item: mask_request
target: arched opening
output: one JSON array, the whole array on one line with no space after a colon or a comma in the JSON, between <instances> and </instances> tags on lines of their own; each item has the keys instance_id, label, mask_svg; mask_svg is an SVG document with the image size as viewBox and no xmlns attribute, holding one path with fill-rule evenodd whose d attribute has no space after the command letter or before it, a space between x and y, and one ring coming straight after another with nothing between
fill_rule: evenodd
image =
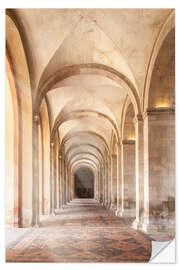
<instances>
[{"instance_id":1,"label":"arched opening","mask_svg":"<svg viewBox=\"0 0 180 270\"><path fill-rule=\"evenodd\" d=\"M6 197L6 204L7 218L6 223L11 226L18 227L20 226L20 199L21 201L20 192L20 176L19 161L20 157L19 148L19 115L18 102L18 98L10 61L9 57L7 55L6 60L6 154L7 158L6 167L6 175L7 179L6 186L7 190Z\"/></svg>"},{"instance_id":2,"label":"arched opening","mask_svg":"<svg viewBox=\"0 0 180 270\"><path fill-rule=\"evenodd\" d=\"M134 116L134 110L133 105L134 104L130 103L127 108L125 114L123 125L122 144L122 177L124 189L124 209L123 216L128 216L135 217L136 201L136 187L135 166L135 142L136 144L135 137L135 127L133 122Z\"/></svg>"},{"instance_id":3,"label":"arched opening","mask_svg":"<svg viewBox=\"0 0 180 270\"><path fill-rule=\"evenodd\" d=\"M81 167L75 171L74 176L74 188L75 198L94 198L94 175L92 171L92 170L87 167Z\"/></svg>"},{"instance_id":4,"label":"arched opening","mask_svg":"<svg viewBox=\"0 0 180 270\"><path fill-rule=\"evenodd\" d=\"M7 166L7 177L8 181L6 189L7 208L8 214L7 224L16 227L27 227L31 225L32 209L32 134L32 100L29 73L25 52L19 30L13 20L7 15L6 18L6 56L7 54L6 63L6 73L7 77L6 90L6 106L7 126L6 133L7 143L6 161L9 168ZM12 200L14 205L12 210ZM8 209L10 205L11 209Z\"/></svg>"},{"instance_id":5,"label":"arched opening","mask_svg":"<svg viewBox=\"0 0 180 270\"><path fill-rule=\"evenodd\" d=\"M174 237L174 224L175 202L175 170L174 165L175 151L174 147L175 135L175 116L174 112L175 96L175 31L173 28L167 35L163 43L157 56L152 74L148 99L148 106L144 122L144 156L145 164L144 162L145 170L145 200L144 204L145 212L145 216L144 229L149 231L154 230L158 230L163 227L164 232L166 230L170 235L168 239Z\"/></svg>"}]
</instances>

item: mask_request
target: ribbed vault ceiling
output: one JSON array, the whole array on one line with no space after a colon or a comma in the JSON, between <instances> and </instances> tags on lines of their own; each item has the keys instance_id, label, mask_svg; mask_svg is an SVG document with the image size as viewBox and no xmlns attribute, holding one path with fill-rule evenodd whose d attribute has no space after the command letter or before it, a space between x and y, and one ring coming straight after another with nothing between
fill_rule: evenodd
<instances>
[{"instance_id":1,"label":"ribbed vault ceiling","mask_svg":"<svg viewBox=\"0 0 180 270\"><path fill-rule=\"evenodd\" d=\"M28 44L31 49L28 53L31 58L32 66L31 66L36 94L38 98L39 93L50 79L57 74L61 74L64 68L71 66L75 68L79 65L86 64L104 65L108 68L112 68L121 74L121 81L125 77L131 84L135 90L137 97L141 96L143 90L145 77L149 59L152 51L153 45L164 22L171 11L167 9L81 9L19 9L14 11L21 22L22 27L27 39ZM68 158L72 162L77 159L81 160L86 163L89 159L98 164L98 160L102 160L102 155L106 154L106 147L110 148L112 136L114 133L118 142L121 120L121 113L124 101L128 93L126 88L120 83L115 82L109 75L97 74L95 71L82 74L77 69L76 74L70 74L60 79L52 80L50 89L44 93L48 101L51 114L51 121L59 133L60 143L65 144L65 152Z\"/></svg>"}]
</instances>

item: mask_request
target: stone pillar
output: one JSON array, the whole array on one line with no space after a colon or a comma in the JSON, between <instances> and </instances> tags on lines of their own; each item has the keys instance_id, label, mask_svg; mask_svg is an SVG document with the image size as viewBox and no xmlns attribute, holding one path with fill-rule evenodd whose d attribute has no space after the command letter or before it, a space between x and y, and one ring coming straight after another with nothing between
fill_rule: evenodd
<instances>
[{"instance_id":1,"label":"stone pillar","mask_svg":"<svg viewBox=\"0 0 180 270\"><path fill-rule=\"evenodd\" d=\"M98 173L97 170L94 174L95 188L94 193L94 197L98 202Z\"/></svg>"},{"instance_id":2,"label":"stone pillar","mask_svg":"<svg viewBox=\"0 0 180 270\"><path fill-rule=\"evenodd\" d=\"M138 229L141 225L140 223L143 217L144 211L144 141L143 124L143 120L141 116L138 115L134 118L135 130L136 143L135 146L136 150L135 157L136 178L136 220L133 222L132 227L136 229Z\"/></svg>"},{"instance_id":3,"label":"stone pillar","mask_svg":"<svg viewBox=\"0 0 180 270\"><path fill-rule=\"evenodd\" d=\"M103 203L103 168L104 167L100 166L100 203Z\"/></svg>"},{"instance_id":4,"label":"stone pillar","mask_svg":"<svg viewBox=\"0 0 180 270\"><path fill-rule=\"evenodd\" d=\"M70 197L70 201L72 201L74 197L74 183L73 179L74 177L72 173L72 168L71 166L70 176L71 190Z\"/></svg>"},{"instance_id":5,"label":"stone pillar","mask_svg":"<svg viewBox=\"0 0 180 270\"><path fill-rule=\"evenodd\" d=\"M54 212L55 214L55 210L57 207L57 167L56 156L57 158L56 151L56 145L54 145L53 150L54 150L53 153L53 187L54 191L53 189L54 204Z\"/></svg>"},{"instance_id":6,"label":"stone pillar","mask_svg":"<svg viewBox=\"0 0 180 270\"><path fill-rule=\"evenodd\" d=\"M65 165L65 157L64 152L64 148L62 145L62 177L63 191L63 207L66 203L66 180Z\"/></svg>"},{"instance_id":7,"label":"stone pillar","mask_svg":"<svg viewBox=\"0 0 180 270\"><path fill-rule=\"evenodd\" d=\"M100 184L101 180L100 173L100 167L99 165L98 172L98 200L100 203L100 196L101 198L100 192L100 188L101 188Z\"/></svg>"},{"instance_id":8,"label":"stone pillar","mask_svg":"<svg viewBox=\"0 0 180 270\"><path fill-rule=\"evenodd\" d=\"M33 195L32 202L32 212L33 210L32 217L32 226L35 227L39 227L39 133L38 135L40 120L38 115L35 115L33 119L34 120L33 123L33 190L32 197Z\"/></svg>"},{"instance_id":9,"label":"stone pillar","mask_svg":"<svg viewBox=\"0 0 180 270\"><path fill-rule=\"evenodd\" d=\"M114 211L118 210L117 209L117 155L113 154L111 158L111 175L112 173L111 178L111 206L110 208Z\"/></svg>"},{"instance_id":10,"label":"stone pillar","mask_svg":"<svg viewBox=\"0 0 180 270\"><path fill-rule=\"evenodd\" d=\"M122 174L123 167L122 166L122 146L119 142L117 145L117 208L116 215L118 216L122 216L124 207L124 190Z\"/></svg>"},{"instance_id":11,"label":"stone pillar","mask_svg":"<svg viewBox=\"0 0 180 270\"><path fill-rule=\"evenodd\" d=\"M61 189L62 197L62 206L61 206L63 209L65 199L64 198L64 157L62 149L61 150L61 183L62 191Z\"/></svg>"},{"instance_id":12,"label":"stone pillar","mask_svg":"<svg viewBox=\"0 0 180 270\"><path fill-rule=\"evenodd\" d=\"M70 200L71 196L71 184L72 186L71 182L71 178L70 169L68 166L67 171L68 185L68 202L70 202L71 198Z\"/></svg>"},{"instance_id":13,"label":"stone pillar","mask_svg":"<svg viewBox=\"0 0 180 270\"><path fill-rule=\"evenodd\" d=\"M67 176L66 165L65 156L64 159L64 202L65 206L67 202Z\"/></svg>"},{"instance_id":14,"label":"stone pillar","mask_svg":"<svg viewBox=\"0 0 180 270\"><path fill-rule=\"evenodd\" d=\"M59 209L59 199L60 201L59 192L59 159L58 148L57 146L56 153L56 207L54 208Z\"/></svg>"},{"instance_id":15,"label":"stone pillar","mask_svg":"<svg viewBox=\"0 0 180 270\"><path fill-rule=\"evenodd\" d=\"M144 215L144 220L142 225L142 229L148 232L155 231L161 232L161 230L174 236L175 202L175 148L175 134L174 127L175 123L174 118L174 110L169 108L158 108L156 109L148 110L144 117L144 141L145 147L144 162L145 166L144 175L145 182L144 189L145 196L144 207L145 210Z\"/></svg>"},{"instance_id":16,"label":"stone pillar","mask_svg":"<svg viewBox=\"0 0 180 270\"><path fill-rule=\"evenodd\" d=\"M58 169L59 173L59 208L63 207L62 206L62 166L61 161L62 157L63 156L59 155L59 171Z\"/></svg>"},{"instance_id":17,"label":"stone pillar","mask_svg":"<svg viewBox=\"0 0 180 270\"><path fill-rule=\"evenodd\" d=\"M54 173L55 169L55 159L54 154L55 156L54 150L54 146L55 148L54 142L51 142L50 147L50 189L51 189L50 191L51 195L50 210L50 214L53 215L55 214L55 171Z\"/></svg>"},{"instance_id":18,"label":"stone pillar","mask_svg":"<svg viewBox=\"0 0 180 270\"><path fill-rule=\"evenodd\" d=\"M66 178L66 203L70 202L69 201L69 180L68 169L67 162L65 162L65 166Z\"/></svg>"},{"instance_id":19,"label":"stone pillar","mask_svg":"<svg viewBox=\"0 0 180 270\"><path fill-rule=\"evenodd\" d=\"M111 160L109 155L107 156L108 170L108 203L107 208L110 209L111 203Z\"/></svg>"},{"instance_id":20,"label":"stone pillar","mask_svg":"<svg viewBox=\"0 0 180 270\"><path fill-rule=\"evenodd\" d=\"M135 217L136 215L136 194L135 167L135 141L133 140L123 140L122 143L122 157L123 155L122 164L122 168L123 168L122 172L123 192L123 199L124 197L123 204L124 206L122 215L128 217Z\"/></svg>"},{"instance_id":21,"label":"stone pillar","mask_svg":"<svg viewBox=\"0 0 180 270\"><path fill-rule=\"evenodd\" d=\"M107 208L108 204L108 163L106 159L105 164L105 205Z\"/></svg>"},{"instance_id":22,"label":"stone pillar","mask_svg":"<svg viewBox=\"0 0 180 270\"><path fill-rule=\"evenodd\" d=\"M136 150L135 157L136 179L136 218L132 226L133 228L137 229L141 226L141 222L143 217L144 211L144 138L143 121L142 116L138 115L134 118L135 132L136 142L135 146Z\"/></svg>"},{"instance_id":23,"label":"stone pillar","mask_svg":"<svg viewBox=\"0 0 180 270\"><path fill-rule=\"evenodd\" d=\"M102 180L103 194L103 205L105 205L105 190L106 186L105 188L106 184L106 173L105 164L103 164L102 173Z\"/></svg>"}]
</instances>

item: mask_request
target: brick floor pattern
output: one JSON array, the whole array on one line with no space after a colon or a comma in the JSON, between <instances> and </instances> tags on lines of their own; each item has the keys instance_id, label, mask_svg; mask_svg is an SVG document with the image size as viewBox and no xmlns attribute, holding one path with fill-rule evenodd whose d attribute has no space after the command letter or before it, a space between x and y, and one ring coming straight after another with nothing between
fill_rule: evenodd
<instances>
[{"instance_id":1,"label":"brick floor pattern","mask_svg":"<svg viewBox=\"0 0 180 270\"><path fill-rule=\"evenodd\" d=\"M33 228L22 233L23 229L17 229L20 230L19 236L11 240L6 247L6 261L9 262L148 262L151 256L151 240L148 236L137 230L132 229L130 226L133 220L116 217L112 211L106 209L94 200L90 199L75 199L64 208L58 212L55 216L49 216L41 222L40 228Z\"/></svg>"}]
</instances>

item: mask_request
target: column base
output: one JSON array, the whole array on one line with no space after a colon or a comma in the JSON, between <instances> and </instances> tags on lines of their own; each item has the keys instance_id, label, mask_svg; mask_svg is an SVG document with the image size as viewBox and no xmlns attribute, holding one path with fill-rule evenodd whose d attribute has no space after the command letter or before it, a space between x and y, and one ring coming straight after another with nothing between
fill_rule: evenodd
<instances>
[{"instance_id":1,"label":"column base","mask_svg":"<svg viewBox=\"0 0 180 270\"><path fill-rule=\"evenodd\" d=\"M31 227L35 228L39 228L40 226L40 224L38 223L36 224L35 224Z\"/></svg>"},{"instance_id":2,"label":"column base","mask_svg":"<svg viewBox=\"0 0 180 270\"><path fill-rule=\"evenodd\" d=\"M115 211L117 210L117 205L115 203L111 203L110 208L110 210Z\"/></svg>"},{"instance_id":3,"label":"column base","mask_svg":"<svg viewBox=\"0 0 180 270\"><path fill-rule=\"evenodd\" d=\"M131 225L132 228L136 230L138 230L140 226L140 221L136 219L135 219L133 223Z\"/></svg>"},{"instance_id":4,"label":"column base","mask_svg":"<svg viewBox=\"0 0 180 270\"><path fill-rule=\"evenodd\" d=\"M124 208L126 209L121 210L121 216L123 216L125 218L136 218L135 214L135 210L133 209L128 209Z\"/></svg>"},{"instance_id":5,"label":"column base","mask_svg":"<svg viewBox=\"0 0 180 270\"><path fill-rule=\"evenodd\" d=\"M106 207L109 211L110 207L110 202L107 202L107 205Z\"/></svg>"},{"instance_id":6,"label":"column base","mask_svg":"<svg viewBox=\"0 0 180 270\"><path fill-rule=\"evenodd\" d=\"M123 210L116 210L115 215L119 217L122 217L123 215Z\"/></svg>"},{"instance_id":7,"label":"column base","mask_svg":"<svg viewBox=\"0 0 180 270\"><path fill-rule=\"evenodd\" d=\"M51 213L51 216L56 216L55 210L54 209Z\"/></svg>"},{"instance_id":8,"label":"column base","mask_svg":"<svg viewBox=\"0 0 180 270\"><path fill-rule=\"evenodd\" d=\"M168 220L164 219L166 220L158 220L160 221L152 220L144 220L141 225L140 229L148 234L152 234L152 235L157 233L162 235L162 234L169 239L170 235L172 240L173 239L175 235L175 227L174 220Z\"/></svg>"},{"instance_id":9,"label":"column base","mask_svg":"<svg viewBox=\"0 0 180 270\"><path fill-rule=\"evenodd\" d=\"M60 214L62 212L63 208L61 207L57 209L55 209L55 214L54 215Z\"/></svg>"},{"instance_id":10,"label":"column base","mask_svg":"<svg viewBox=\"0 0 180 270\"><path fill-rule=\"evenodd\" d=\"M105 202L105 207L108 208L108 201Z\"/></svg>"}]
</instances>

